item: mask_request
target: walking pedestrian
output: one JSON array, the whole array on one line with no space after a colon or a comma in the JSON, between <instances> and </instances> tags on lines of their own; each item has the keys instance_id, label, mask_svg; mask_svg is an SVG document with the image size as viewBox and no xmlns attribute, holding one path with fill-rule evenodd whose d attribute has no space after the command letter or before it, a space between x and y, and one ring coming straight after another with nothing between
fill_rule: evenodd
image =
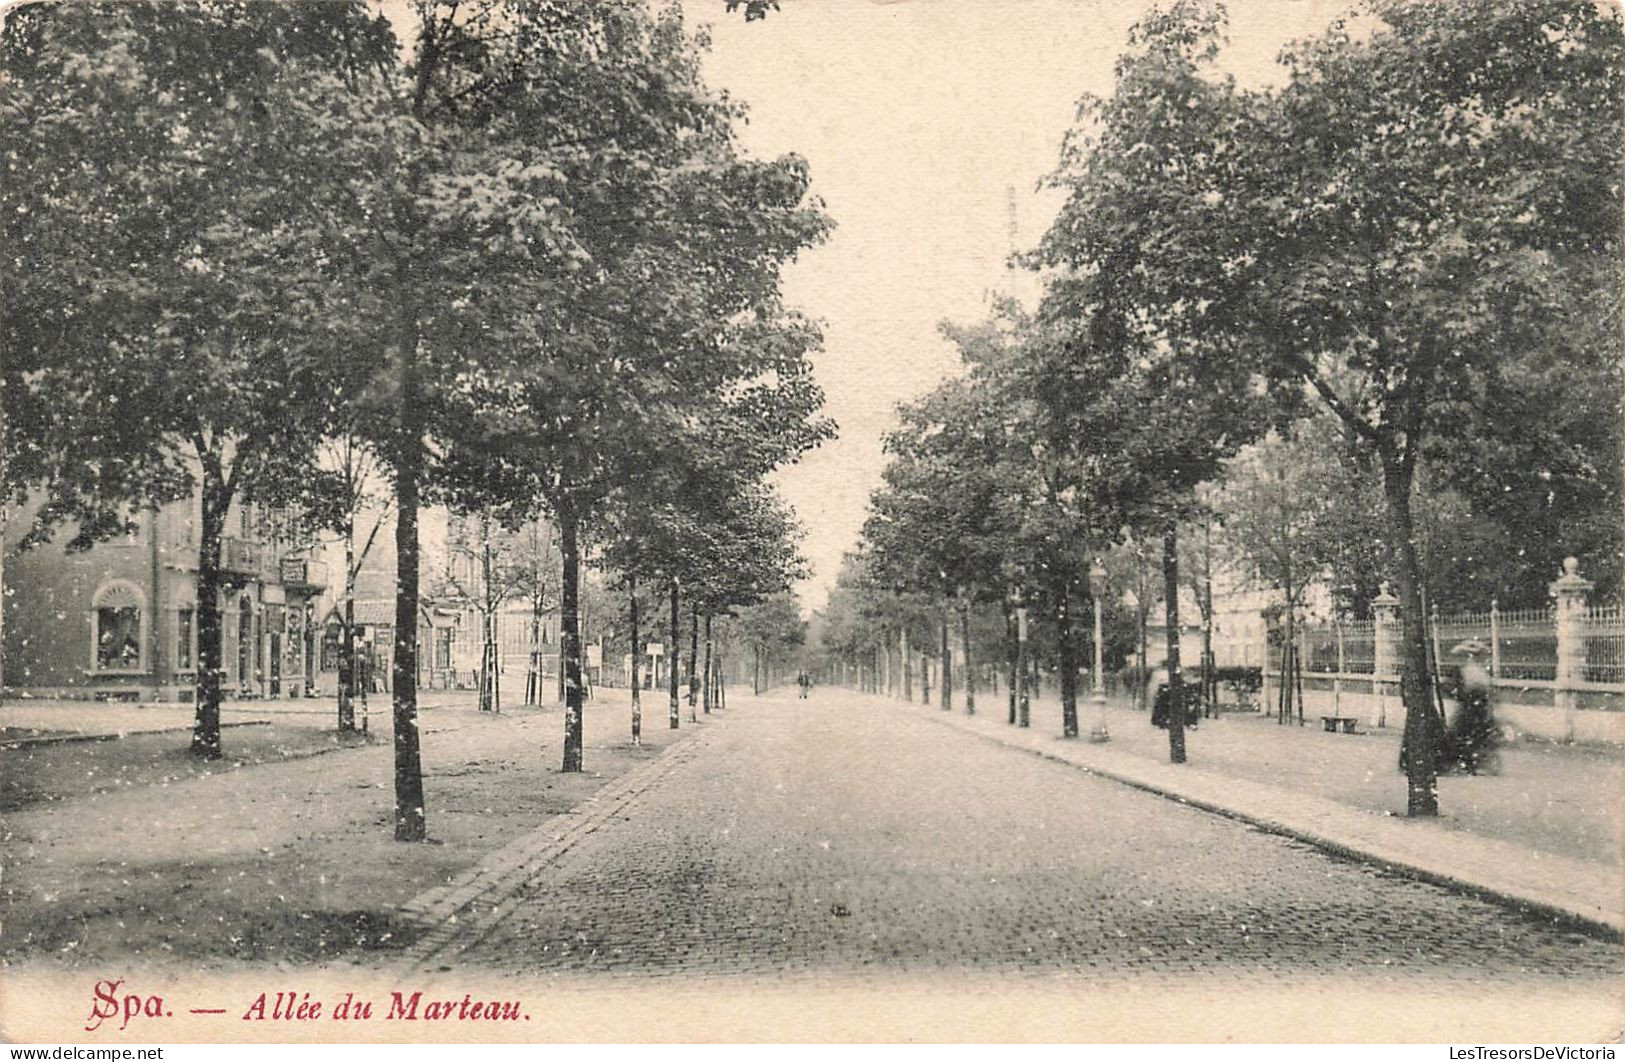
<instances>
[{"instance_id":1,"label":"walking pedestrian","mask_svg":"<svg viewBox=\"0 0 1625 1062\"><path fill-rule=\"evenodd\" d=\"M1466 658L1456 671L1456 710L1448 721L1446 743L1450 765L1469 774L1496 773L1500 765L1497 750L1499 735L1493 716L1491 677L1483 662L1489 647L1474 637L1454 647L1451 654Z\"/></svg>"}]
</instances>

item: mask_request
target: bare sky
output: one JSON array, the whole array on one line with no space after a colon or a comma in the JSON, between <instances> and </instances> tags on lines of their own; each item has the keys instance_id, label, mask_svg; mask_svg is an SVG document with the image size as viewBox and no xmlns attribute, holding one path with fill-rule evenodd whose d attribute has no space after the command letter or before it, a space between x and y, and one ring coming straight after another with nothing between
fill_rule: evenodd
<instances>
[{"instance_id":1,"label":"bare sky","mask_svg":"<svg viewBox=\"0 0 1625 1062\"><path fill-rule=\"evenodd\" d=\"M805 549L816 570L800 591L807 608L821 607L845 551L853 547L884 464L880 438L894 422L894 408L958 369L954 351L935 331L940 319L973 320L986 311L990 291L1031 297L1035 282L1006 268L1014 220L1014 246L1024 250L1039 238L1059 200L1034 188L1053 166L1080 93L1110 93L1113 63L1146 0L789 0L767 20L748 24L721 16L722 0L687 0L689 18L713 23L714 48L707 67L711 83L750 105L751 120L742 137L756 155L798 152L811 162L814 186L839 226L828 243L804 256L787 275L787 300L824 321L826 348L815 365L841 436L780 475L781 488L810 530ZM1276 53L1285 41L1321 29L1347 6L1342 0L1233 0L1227 66L1248 83L1267 78Z\"/></svg>"}]
</instances>

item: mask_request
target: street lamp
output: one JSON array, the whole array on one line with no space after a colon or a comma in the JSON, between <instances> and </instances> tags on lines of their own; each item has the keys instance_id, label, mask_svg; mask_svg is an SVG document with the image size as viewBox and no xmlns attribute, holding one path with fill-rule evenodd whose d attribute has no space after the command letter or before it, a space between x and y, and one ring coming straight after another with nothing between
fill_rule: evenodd
<instances>
[{"instance_id":1,"label":"street lamp","mask_svg":"<svg viewBox=\"0 0 1625 1062\"><path fill-rule=\"evenodd\" d=\"M1102 627L1102 598L1106 589L1107 573L1101 561L1098 557L1090 568L1089 577L1093 606L1094 634L1093 683L1092 703L1095 709L1095 724L1090 733L1090 740L1094 742L1106 742L1110 738L1107 720L1103 668Z\"/></svg>"}]
</instances>

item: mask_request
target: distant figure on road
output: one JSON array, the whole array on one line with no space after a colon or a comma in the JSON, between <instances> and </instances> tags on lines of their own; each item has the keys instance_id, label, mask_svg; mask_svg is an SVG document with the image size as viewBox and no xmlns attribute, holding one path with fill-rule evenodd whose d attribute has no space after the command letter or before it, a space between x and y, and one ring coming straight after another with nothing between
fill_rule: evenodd
<instances>
[{"instance_id":1,"label":"distant figure on road","mask_svg":"<svg viewBox=\"0 0 1625 1062\"><path fill-rule=\"evenodd\" d=\"M798 670L797 681L799 692L799 699L808 699L811 683L811 678L809 673L804 669Z\"/></svg>"}]
</instances>

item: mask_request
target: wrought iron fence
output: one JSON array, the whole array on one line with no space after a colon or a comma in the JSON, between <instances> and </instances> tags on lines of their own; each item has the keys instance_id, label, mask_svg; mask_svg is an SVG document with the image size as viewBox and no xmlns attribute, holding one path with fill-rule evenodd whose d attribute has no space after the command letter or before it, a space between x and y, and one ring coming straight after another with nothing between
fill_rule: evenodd
<instances>
[{"instance_id":1,"label":"wrought iron fence","mask_svg":"<svg viewBox=\"0 0 1625 1062\"><path fill-rule=\"evenodd\" d=\"M1487 663L1499 679L1553 682L1557 678L1558 656L1556 617L1552 608L1479 612L1428 617L1429 648L1446 667L1456 659L1455 649L1464 642L1475 639L1491 650ZM1325 674L1370 675L1375 671L1378 631L1375 621L1332 620L1300 622L1295 633L1304 672ZM1577 628L1584 647L1583 665L1577 678L1584 683L1625 684L1625 610L1618 605L1598 605L1587 608ZM1272 672L1280 670L1283 652L1279 631L1269 639L1268 666ZM1394 669L1398 667L1399 632L1396 628Z\"/></svg>"},{"instance_id":2,"label":"wrought iron fence","mask_svg":"<svg viewBox=\"0 0 1625 1062\"><path fill-rule=\"evenodd\" d=\"M1625 616L1620 605L1590 606L1580 624L1586 647L1583 677L1588 682L1611 683L1625 682Z\"/></svg>"}]
</instances>

